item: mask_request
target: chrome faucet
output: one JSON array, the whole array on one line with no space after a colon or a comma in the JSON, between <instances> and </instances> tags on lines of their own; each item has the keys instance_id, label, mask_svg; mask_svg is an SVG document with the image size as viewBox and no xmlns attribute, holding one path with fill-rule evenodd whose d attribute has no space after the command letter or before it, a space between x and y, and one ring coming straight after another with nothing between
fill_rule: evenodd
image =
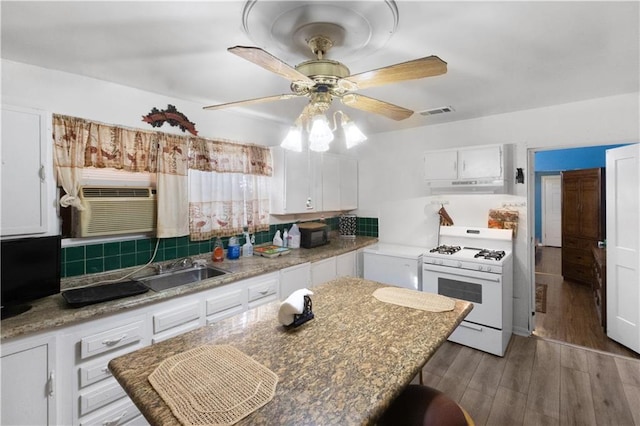
<instances>
[{"instance_id":1,"label":"chrome faucet","mask_svg":"<svg viewBox=\"0 0 640 426\"><path fill-rule=\"evenodd\" d=\"M159 273L167 272L192 266L193 262L190 257L186 257L175 261L167 266L159 265L156 268Z\"/></svg>"}]
</instances>

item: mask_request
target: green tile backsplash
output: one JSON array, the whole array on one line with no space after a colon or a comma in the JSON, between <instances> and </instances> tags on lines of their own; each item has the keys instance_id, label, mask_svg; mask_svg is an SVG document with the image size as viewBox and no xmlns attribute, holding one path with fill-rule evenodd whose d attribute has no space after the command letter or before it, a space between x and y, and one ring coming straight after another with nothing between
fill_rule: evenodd
<instances>
[{"instance_id":1,"label":"green tile backsplash","mask_svg":"<svg viewBox=\"0 0 640 426\"><path fill-rule=\"evenodd\" d=\"M79 275L90 274L130 267L144 265L150 260L156 245L157 238L135 240L62 248L62 277L70 277ZM161 239L158 248L154 262L166 261L211 252L213 241L192 241L186 236L181 237ZM357 217L357 235L373 237L378 237L378 219ZM294 222L270 225L269 231L255 233L255 244L264 244L272 241L277 230L290 229ZM331 230L338 230L339 217L333 217L323 220L329 225ZM223 237L222 241L225 249L228 245L229 237ZM241 235L239 244L245 244L245 239Z\"/></svg>"}]
</instances>

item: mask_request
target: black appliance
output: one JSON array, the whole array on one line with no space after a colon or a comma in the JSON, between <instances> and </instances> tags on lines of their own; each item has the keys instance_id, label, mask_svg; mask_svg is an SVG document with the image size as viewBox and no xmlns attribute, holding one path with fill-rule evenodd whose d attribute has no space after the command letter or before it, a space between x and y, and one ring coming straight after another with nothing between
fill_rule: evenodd
<instances>
[{"instance_id":1,"label":"black appliance","mask_svg":"<svg viewBox=\"0 0 640 426\"><path fill-rule=\"evenodd\" d=\"M61 260L61 235L51 236L24 238L2 241L0 248L1 268L0 272L1 280L0 286L1 290L0 301L2 306L1 315L3 319L25 312L31 308L28 302L60 292Z\"/></svg>"}]
</instances>

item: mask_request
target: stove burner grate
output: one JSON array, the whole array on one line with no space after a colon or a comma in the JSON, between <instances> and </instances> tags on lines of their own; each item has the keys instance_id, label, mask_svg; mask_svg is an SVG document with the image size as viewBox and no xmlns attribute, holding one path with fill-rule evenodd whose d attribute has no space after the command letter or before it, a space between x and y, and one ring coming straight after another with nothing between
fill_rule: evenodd
<instances>
[{"instance_id":1,"label":"stove burner grate","mask_svg":"<svg viewBox=\"0 0 640 426\"><path fill-rule=\"evenodd\" d=\"M484 249L481 249L478 253L474 255L474 258L482 258L490 260L494 260L498 261L502 259L505 255L505 251L500 251Z\"/></svg>"},{"instance_id":2,"label":"stove burner grate","mask_svg":"<svg viewBox=\"0 0 640 426\"><path fill-rule=\"evenodd\" d=\"M430 253L448 254L450 255L455 253L459 251L461 248L460 246L441 245L439 246L434 248L430 250Z\"/></svg>"}]
</instances>

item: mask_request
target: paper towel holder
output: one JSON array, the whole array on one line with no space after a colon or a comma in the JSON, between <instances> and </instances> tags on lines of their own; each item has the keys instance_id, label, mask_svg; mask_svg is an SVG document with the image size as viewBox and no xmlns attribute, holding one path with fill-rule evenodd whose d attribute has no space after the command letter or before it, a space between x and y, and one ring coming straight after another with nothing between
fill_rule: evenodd
<instances>
[{"instance_id":1,"label":"paper towel holder","mask_svg":"<svg viewBox=\"0 0 640 426\"><path fill-rule=\"evenodd\" d=\"M294 314L294 320L291 324L284 326L286 330L298 327L303 324L314 318L314 315L312 311L312 303L311 299L308 295L304 295L304 308L302 314Z\"/></svg>"}]
</instances>

